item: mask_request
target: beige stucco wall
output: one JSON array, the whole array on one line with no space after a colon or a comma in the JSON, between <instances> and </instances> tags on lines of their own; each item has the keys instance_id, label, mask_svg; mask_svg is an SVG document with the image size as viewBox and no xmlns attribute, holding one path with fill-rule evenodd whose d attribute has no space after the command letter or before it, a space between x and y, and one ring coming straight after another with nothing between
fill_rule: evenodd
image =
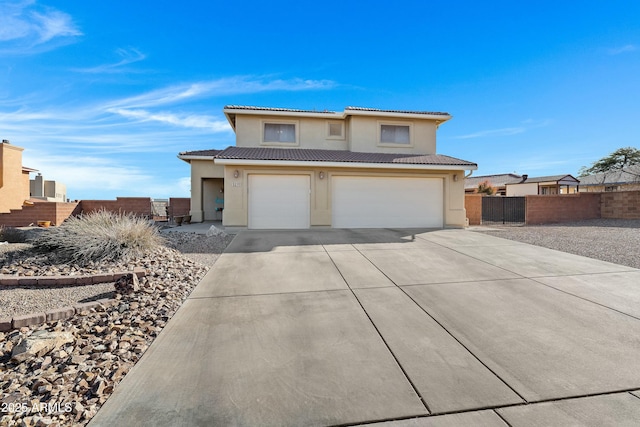
<instances>
[{"instance_id":1,"label":"beige stucco wall","mask_svg":"<svg viewBox=\"0 0 640 427\"><path fill-rule=\"evenodd\" d=\"M22 207L24 201L29 199L29 173L22 171L22 156L23 148L5 143L0 143L0 213L5 213L10 211L10 209L18 209Z\"/></svg>"},{"instance_id":2,"label":"beige stucco wall","mask_svg":"<svg viewBox=\"0 0 640 427\"><path fill-rule=\"evenodd\" d=\"M538 183L524 183L520 184L506 184L506 196L515 196L538 195Z\"/></svg>"},{"instance_id":3,"label":"beige stucco wall","mask_svg":"<svg viewBox=\"0 0 640 427\"><path fill-rule=\"evenodd\" d=\"M200 222L204 220L203 191L203 180L211 178L222 178L224 175L224 167L220 165L215 165L212 160L190 160L191 168L191 209L190 213L193 222Z\"/></svg>"},{"instance_id":4,"label":"beige stucco wall","mask_svg":"<svg viewBox=\"0 0 640 427\"><path fill-rule=\"evenodd\" d=\"M336 176L386 176L443 178L444 186L443 215L445 227L464 227L466 215L464 204L464 171L427 171L391 169L383 171L379 169L317 168L293 167L275 167L237 166L225 166L225 202L223 220L223 224L228 227L248 227L248 194L247 190L248 174L299 174L311 176L311 193L310 222L311 226L331 226L332 211L331 200L331 177ZM321 170L325 175L324 180L319 177ZM458 181L453 180L453 174L458 175ZM239 173L237 178L233 177L236 169Z\"/></svg>"},{"instance_id":5,"label":"beige stucco wall","mask_svg":"<svg viewBox=\"0 0 640 427\"><path fill-rule=\"evenodd\" d=\"M357 116L351 116L348 120L349 124L347 131L350 151L359 152L381 152L385 153L420 154L436 154L436 133L437 127L435 122L431 120L400 120L393 118L386 119L379 117ZM411 126L411 133L412 145L407 147L402 144L388 144L382 145L378 143L379 139L379 129L381 124L395 124L402 125L406 124Z\"/></svg>"},{"instance_id":6,"label":"beige stucco wall","mask_svg":"<svg viewBox=\"0 0 640 427\"><path fill-rule=\"evenodd\" d=\"M309 149L348 150L345 131L345 139L336 139L328 137L328 122L346 122L343 120L337 119L333 119L301 117L293 117L289 120L288 118L284 117L262 116L258 115L238 115L236 118L236 146L241 147L259 147L264 146L302 148ZM297 125L298 139L298 145L288 144L277 144L272 143L266 144L262 143L263 137L263 122L274 123L294 123Z\"/></svg>"},{"instance_id":7,"label":"beige stucco wall","mask_svg":"<svg viewBox=\"0 0 640 427\"><path fill-rule=\"evenodd\" d=\"M408 120L386 119L379 117L359 116L349 116L345 119L323 118L293 117L289 120L285 117L278 117L255 115L237 115L236 120L236 145L240 147L253 147L268 146L313 149L348 150L358 152L374 152L414 154L436 154L436 123L432 120ZM264 122L275 123L296 123L298 133L298 144L266 144L262 142L263 136L263 126ZM379 129L381 124L407 124L411 126L412 145L393 144L379 145ZM344 127L344 139L337 139L328 136L328 122L342 122Z\"/></svg>"}]
</instances>

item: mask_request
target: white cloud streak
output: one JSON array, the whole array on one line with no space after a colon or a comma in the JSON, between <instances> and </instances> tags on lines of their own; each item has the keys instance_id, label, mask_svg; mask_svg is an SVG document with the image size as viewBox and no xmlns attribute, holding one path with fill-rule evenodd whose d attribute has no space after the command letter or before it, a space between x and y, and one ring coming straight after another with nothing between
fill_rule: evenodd
<instances>
[{"instance_id":1,"label":"white cloud streak","mask_svg":"<svg viewBox=\"0 0 640 427\"><path fill-rule=\"evenodd\" d=\"M335 82L328 80L310 80L296 79L284 80L280 79L270 80L265 78L249 76L237 76L233 77L184 84L160 89L116 101L109 105L108 108L124 107L129 108L142 108L181 103L206 97L222 96L265 92L270 91L292 91L323 90L330 89L336 86Z\"/></svg>"},{"instance_id":2,"label":"white cloud streak","mask_svg":"<svg viewBox=\"0 0 640 427\"><path fill-rule=\"evenodd\" d=\"M163 112L154 113L144 110L130 110L121 108L119 109L109 109L108 111L122 116L128 118L144 122L150 121L154 121L182 127L203 129L207 129L213 132L223 132L232 130L229 124L226 120L219 120L212 116L193 114L182 115Z\"/></svg>"},{"instance_id":3,"label":"white cloud streak","mask_svg":"<svg viewBox=\"0 0 640 427\"><path fill-rule=\"evenodd\" d=\"M532 119L528 119L523 121L521 126L500 128L498 129L484 130L463 135L452 137L454 139L472 139L477 138L498 137L511 136L524 133L532 129L543 127L550 125L553 121L546 119L548 120L537 121Z\"/></svg>"},{"instance_id":4,"label":"white cloud streak","mask_svg":"<svg viewBox=\"0 0 640 427\"><path fill-rule=\"evenodd\" d=\"M0 54L19 54L23 55L35 53L52 49L60 43L70 41L83 34L74 23L71 16L61 11L48 7L38 7L35 1L22 1L20 2L7 2L0 5Z\"/></svg>"},{"instance_id":5,"label":"white cloud streak","mask_svg":"<svg viewBox=\"0 0 640 427\"><path fill-rule=\"evenodd\" d=\"M607 51L609 55L618 55L624 53L633 52L639 49L638 48L637 46L632 44L628 44L617 48L608 49L608 51Z\"/></svg>"},{"instance_id":6,"label":"white cloud streak","mask_svg":"<svg viewBox=\"0 0 640 427\"><path fill-rule=\"evenodd\" d=\"M108 73L125 73L134 72L127 65L145 60L147 56L135 48L120 48L116 50L116 54L121 58L119 61L112 63L99 65L94 67L72 69L72 71L83 73L99 74Z\"/></svg>"}]
</instances>

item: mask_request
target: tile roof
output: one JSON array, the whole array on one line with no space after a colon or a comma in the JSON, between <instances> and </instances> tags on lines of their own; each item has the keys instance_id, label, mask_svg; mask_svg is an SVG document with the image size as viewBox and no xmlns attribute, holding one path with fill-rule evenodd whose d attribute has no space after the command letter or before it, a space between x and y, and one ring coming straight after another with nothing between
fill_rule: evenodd
<instances>
[{"instance_id":1,"label":"tile roof","mask_svg":"<svg viewBox=\"0 0 640 427\"><path fill-rule=\"evenodd\" d=\"M406 110L397 110L381 109L349 106L345 108L345 112L350 111L357 111L374 112L393 113L414 114L437 115L442 115L449 116L449 114L445 112L418 111Z\"/></svg>"},{"instance_id":2,"label":"tile roof","mask_svg":"<svg viewBox=\"0 0 640 427\"><path fill-rule=\"evenodd\" d=\"M295 109L271 107L248 106L240 105L226 105L223 109L236 110L263 111L268 112L280 112L303 113L309 113L330 114L335 115L340 113L328 110L317 110ZM408 114L439 115L447 116L451 116L445 112L422 111L406 110L382 109L362 107L349 106L345 108L344 113L348 115L350 111L355 112L393 113Z\"/></svg>"},{"instance_id":3,"label":"tile roof","mask_svg":"<svg viewBox=\"0 0 640 427\"><path fill-rule=\"evenodd\" d=\"M262 111L290 112L297 113L315 113L338 114L334 111L322 110L314 110L292 109L284 108L262 107L254 106L232 105L226 105L223 109L245 110Z\"/></svg>"},{"instance_id":4,"label":"tile roof","mask_svg":"<svg viewBox=\"0 0 640 427\"><path fill-rule=\"evenodd\" d=\"M477 164L448 156L435 154L431 155L400 154L388 153L365 153L340 150L304 149L257 147L229 147L214 157L220 159L261 160L284 161L334 162L391 164L442 165L450 166L477 167Z\"/></svg>"}]
</instances>

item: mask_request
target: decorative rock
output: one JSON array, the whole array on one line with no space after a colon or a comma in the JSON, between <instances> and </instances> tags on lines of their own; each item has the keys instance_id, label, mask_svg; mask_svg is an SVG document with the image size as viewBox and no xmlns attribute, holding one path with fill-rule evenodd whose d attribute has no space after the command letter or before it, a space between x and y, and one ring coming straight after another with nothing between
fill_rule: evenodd
<instances>
[{"instance_id":1,"label":"decorative rock","mask_svg":"<svg viewBox=\"0 0 640 427\"><path fill-rule=\"evenodd\" d=\"M0 358L5 358L2 374L2 401L40 405L40 401L58 405L63 409L67 403L70 411L51 414L20 413L1 418L0 426L9 425L85 425L112 393L115 385L127 374L206 272L207 268L191 261L172 249L160 248L153 254L130 263L97 264L81 267L69 265L50 266L37 262L23 262L19 268L16 264L7 265L8 274L17 274L17 268L32 272L31 276L60 275L73 271L79 276L99 273L103 271L131 271L136 268L147 273L137 284L142 291L116 295L117 303L112 306L103 301L79 305L74 299L65 304L76 306L85 314L39 326L30 326L4 333L0 330ZM186 233L170 233L179 235L171 238L179 243L175 246L187 248L196 255L209 254L214 250L220 253L229 240ZM32 354L20 356L16 350L24 341L37 339L41 334L70 334L71 340L57 347L45 348ZM121 312L119 308L124 304L128 307ZM16 359L8 360L15 353ZM50 310L42 306L41 311Z\"/></svg>"},{"instance_id":2,"label":"decorative rock","mask_svg":"<svg viewBox=\"0 0 640 427\"><path fill-rule=\"evenodd\" d=\"M138 292L140 288L139 284L138 275L130 273L124 276L123 276L116 281L114 285L115 291L119 294L124 295L128 295L132 293Z\"/></svg>"},{"instance_id":3,"label":"decorative rock","mask_svg":"<svg viewBox=\"0 0 640 427\"><path fill-rule=\"evenodd\" d=\"M22 362L29 358L39 354L43 355L67 343L73 342L74 340L73 334L69 332L55 332L39 331L24 339L17 346L13 348L11 360L14 362Z\"/></svg>"}]
</instances>

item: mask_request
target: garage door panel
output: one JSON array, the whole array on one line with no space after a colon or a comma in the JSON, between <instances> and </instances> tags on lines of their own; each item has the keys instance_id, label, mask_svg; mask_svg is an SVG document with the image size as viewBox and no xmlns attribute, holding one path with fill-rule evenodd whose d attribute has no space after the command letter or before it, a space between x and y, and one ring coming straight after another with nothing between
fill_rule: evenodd
<instances>
[{"instance_id":1,"label":"garage door panel","mask_svg":"<svg viewBox=\"0 0 640 427\"><path fill-rule=\"evenodd\" d=\"M334 228L370 228L393 227L443 227L443 180L436 178L367 177L332 177L332 210L333 214L332 223Z\"/></svg>"},{"instance_id":2,"label":"garage door panel","mask_svg":"<svg viewBox=\"0 0 640 427\"><path fill-rule=\"evenodd\" d=\"M254 229L300 229L309 228L310 212L310 177L306 175L249 175L248 220L248 227Z\"/></svg>"}]
</instances>

